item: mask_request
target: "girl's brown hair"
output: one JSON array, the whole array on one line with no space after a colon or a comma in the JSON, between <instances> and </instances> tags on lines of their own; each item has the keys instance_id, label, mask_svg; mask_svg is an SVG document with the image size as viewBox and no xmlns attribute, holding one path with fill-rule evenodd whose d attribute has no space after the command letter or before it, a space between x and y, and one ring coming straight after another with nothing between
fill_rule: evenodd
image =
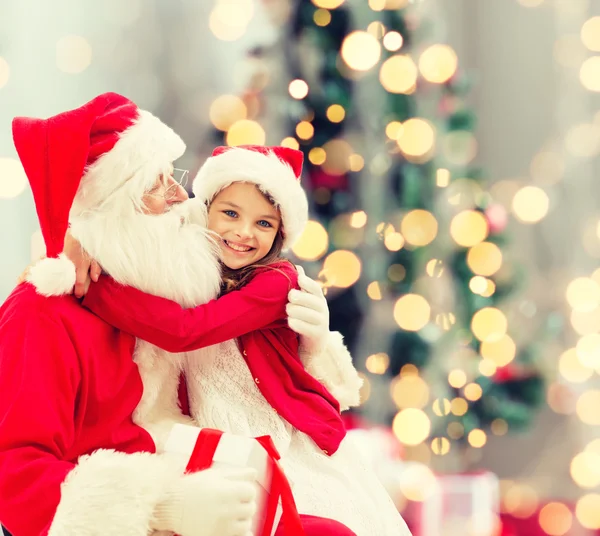
<instances>
[{"instance_id":1,"label":"girl's brown hair","mask_svg":"<svg viewBox=\"0 0 600 536\"><path fill-rule=\"evenodd\" d=\"M252 278L256 269L262 267L267 267L286 259L281 256L284 242L283 227L283 222L281 221L280 226L276 234L274 241L270 250L262 259L252 264L236 270L229 268L222 263L222 274L221 295L241 288L249 282ZM261 193L273 206L277 206L273 198L263 192L259 189ZM278 271L277 268L270 268Z\"/></svg>"}]
</instances>

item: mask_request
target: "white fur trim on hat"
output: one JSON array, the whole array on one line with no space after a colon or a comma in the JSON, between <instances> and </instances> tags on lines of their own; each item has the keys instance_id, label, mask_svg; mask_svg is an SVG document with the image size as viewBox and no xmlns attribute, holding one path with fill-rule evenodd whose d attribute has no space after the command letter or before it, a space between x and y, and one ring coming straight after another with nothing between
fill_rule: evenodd
<instances>
[{"instance_id":1,"label":"white fur trim on hat","mask_svg":"<svg viewBox=\"0 0 600 536\"><path fill-rule=\"evenodd\" d=\"M173 161L179 158L185 151L185 143L171 128L147 111L139 110L139 116L135 122L122 133L112 149L103 155L87 169L82 179L71 210L71 216L79 216L86 210L96 208L124 185L128 184L130 194L141 195L154 184L158 176L168 171Z\"/></svg>"},{"instance_id":2,"label":"white fur trim on hat","mask_svg":"<svg viewBox=\"0 0 600 536\"><path fill-rule=\"evenodd\" d=\"M40 260L29 269L25 279L35 287L38 294L45 296L58 296L72 293L76 280L76 272L75 265L64 254L60 254L58 258L45 258Z\"/></svg>"},{"instance_id":3,"label":"white fur trim on hat","mask_svg":"<svg viewBox=\"0 0 600 536\"><path fill-rule=\"evenodd\" d=\"M193 194L204 201L209 202L224 188L235 182L248 182L256 184L262 192L269 195L276 202L281 213L284 233L284 250L290 249L302 233L308 220L308 203L306 195L290 166L281 160L274 154L265 155L258 152L237 147L233 147L222 154L209 158L199 171L193 183Z\"/></svg>"}]
</instances>

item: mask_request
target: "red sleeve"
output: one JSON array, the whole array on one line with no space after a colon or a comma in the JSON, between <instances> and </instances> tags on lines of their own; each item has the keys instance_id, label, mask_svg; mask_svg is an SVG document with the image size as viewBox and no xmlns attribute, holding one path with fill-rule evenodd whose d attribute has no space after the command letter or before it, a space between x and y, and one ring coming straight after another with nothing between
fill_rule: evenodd
<instances>
[{"instance_id":1,"label":"red sleeve","mask_svg":"<svg viewBox=\"0 0 600 536\"><path fill-rule=\"evenodd\" d=\"M124 331L170 352L184 352L223 342L266 327L286 317L287 296L290 289L297 287L297 273L291 264L283 263L276 266L263 269L244 287L195 308L185 309L173 301L147 294L134 288L120 285L110 278L102 277L98 283L91 285L83 304L106 322Z\"/></svg>"},{"instance_id":2,"label":"red sleeve","mask_svg":"<svg viewBox=\"0 0 600 536\"><path fill-rule=\"evenodd\" d=\"M30 317L4 321L0 329L0 520L12 534L23 536L39 536L47 533L60 500L60 488L67 475L76 466L63 460L74 440L74 425L73 418L79 379L78 361L68 335L60 324L47 317L32 312Z\"/></svg>"}]
</instances>

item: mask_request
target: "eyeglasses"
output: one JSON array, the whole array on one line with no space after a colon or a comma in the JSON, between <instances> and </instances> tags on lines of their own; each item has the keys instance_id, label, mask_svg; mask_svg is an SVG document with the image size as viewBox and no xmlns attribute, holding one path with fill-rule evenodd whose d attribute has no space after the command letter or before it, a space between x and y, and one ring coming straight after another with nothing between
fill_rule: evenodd
<instances>
[{"instance_id":1,"label":"eyeglasses","mask_svg":"<svg viewBox=\"0 0 600 536\"><path fill-rule=\"evenodd\" d=\"M189 170L182 169L178 168L174 168L169 178L173 179L173 183L168 186L161 194L153 193L146 194L153 197L158 197L163 198L167 202L171 201L177 196L178 188L180 187L184 188L187 184L188 179L189 175Z\"/></svg>"}]
</instances>

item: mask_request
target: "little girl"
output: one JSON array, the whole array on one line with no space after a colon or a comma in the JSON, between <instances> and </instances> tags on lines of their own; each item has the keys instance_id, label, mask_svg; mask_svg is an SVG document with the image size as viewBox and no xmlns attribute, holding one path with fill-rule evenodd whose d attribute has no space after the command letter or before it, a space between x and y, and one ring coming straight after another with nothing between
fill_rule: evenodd
<instances>
[{"instance_id":1,"label":"little girl","mask_svg":"<svg viewBox=\"0 0 600 536\"><path fill-rule=\"evenodd\" d=\"M281 455L281 463L290 482L300 514L332 519L344 524L358 536L393 536L410 534L402 518L377 478L364 464L345 432L338 402L323 385L306 371L298 354L298 337L287 325L286 304L289 290L296 287L298 275L292 264L280 256L302 232L308 217L308 203L299 182L302 166L302 152L287 148L247 146L234 148L218 147L201 169L194 183L194 195L208 205L208 228L218 238L223 277L221 297L193 309L184 309L177 303L122 286L105 277L90 287L83 304L109 323L170 352L188 352L210 345L218 345L211 359L194 359L194 354L188 354L185 367L191 414L198 425L246 436L270 435Z\"/></svg>"}]
</instances>

